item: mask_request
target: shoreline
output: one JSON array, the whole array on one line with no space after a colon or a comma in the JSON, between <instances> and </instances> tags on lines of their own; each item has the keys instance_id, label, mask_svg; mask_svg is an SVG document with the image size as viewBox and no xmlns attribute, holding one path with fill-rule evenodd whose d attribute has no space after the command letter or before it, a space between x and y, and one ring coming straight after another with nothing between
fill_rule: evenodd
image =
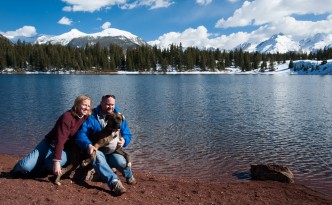
<instances>
[{"instance_id":1,"label":"shoreline","mask_svg":"<svg viewBox=\"0 0 332 205\"><path fill-rule=\"evenodd\" d=\"M113 196L104 182L84 181L79 178L74 177L73 181L68 178L62 179L62 186L56 186L52 182L54 176L50 175L44 178L28 179L14 179L2 176L0 178L0 185L2 188L0 195L3 204L44 204L103 204L107 203L126 204L231 204L295 204L332 204L332 198L302 185L294 183L290 184L272 181L259 181L249 180L245 182L231 182L227 183L205 182L194 180L173 177L157 176L150 173L146 173L135 171L135 176L138 182L136 185L132 185L124 184L128 192L118 197ZM0 172L5 174L9 172L14 165L21 157L0 153ZM124 181L121 175L120 180Z\"/></svg>"}]
</instances>

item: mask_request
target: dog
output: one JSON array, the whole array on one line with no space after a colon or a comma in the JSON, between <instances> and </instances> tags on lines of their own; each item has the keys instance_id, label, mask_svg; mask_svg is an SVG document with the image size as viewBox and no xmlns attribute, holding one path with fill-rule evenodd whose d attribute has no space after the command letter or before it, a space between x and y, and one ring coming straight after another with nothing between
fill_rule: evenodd
<instances>
[{"instance_id":1,"label":"dog","mask_svg":"<svg viewBox=\"0 0 332 205\"><path fill-rule=\"evenodd\" d=\"M112 140L115 140L113 144L119 142L117 141L121 138L120 127L122 123L124 118L122 114L119 114L113 113L106 116L105 119L107 123L106 127L100 132L95 135L94 138L96 142L94 143L94 147L100 150L104 153L108 154L113 153L113 152L121 155L124 156L127 162L127 167L131 167L131 159L130 155L121 149L121 147L116 147L114 151L113 150L110 146ZM82 166L84 167L90 164L93 159L94 159L96 155L96 151L94 150L90 157L84 160L83 159Z\"/></svg>"},{"instance_id":2,"label":"dog","mask_svg":"<svg viewBox=\"0 0 332 205\"><path fill-rule=\"evenodd\" d=\"M121 135L119 131L122 122L124 118L122 114L113 113L106 115L105 120L107 123L104 129L96 134L92 137L94 146L99 149L105 153L107 153L111 150L106 146L114 139L120 139ZM76 169L81 166L85 167L90 164L93 159L94 159L96 155L96 150L88 158L83 160L83 155L77 146L73 146L68 150L69 154L69 162L67 166L62 168L62 174L57 176L55 180L55 185L61 185L60 181L62 176L70 172L70 179L74 176ZM114 152L124 156L127 162L127 167L132 167L131 159L130 155L122 150L121 151L121 147L117 147Z\"/></svg>"}]
</instances>

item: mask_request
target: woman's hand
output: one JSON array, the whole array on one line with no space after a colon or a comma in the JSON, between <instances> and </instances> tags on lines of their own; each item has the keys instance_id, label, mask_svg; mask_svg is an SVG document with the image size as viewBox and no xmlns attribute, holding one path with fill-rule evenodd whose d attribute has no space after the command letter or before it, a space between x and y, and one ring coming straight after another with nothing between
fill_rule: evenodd
<instances>
[{"instance_id":1,"label":"woman's hand","mask_svg":"<svg viewBox=\"0 0 332 205\"><path fill-rule=\"evenodd\" d=\"M53 168L53 173L57 176L62 175L61 166L60 161L54 161Z\"/></svg>"}]
</instances>

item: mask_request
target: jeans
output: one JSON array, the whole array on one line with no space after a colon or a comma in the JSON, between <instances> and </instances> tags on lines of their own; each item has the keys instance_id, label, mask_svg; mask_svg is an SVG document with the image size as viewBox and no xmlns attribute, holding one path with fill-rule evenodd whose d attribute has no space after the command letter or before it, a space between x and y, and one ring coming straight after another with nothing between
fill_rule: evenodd
<instances>
[{"instance_id":1,"label":"jeans","mask_svg":"<svg viewBox=\"0 0 332 205\"><path fill-rule=\"evenodd\" d=\"M13 169L13 173L27 174L31 174L37 175L42 173L46 171L52 171L53 169L54 150L50 147L49 142L48 144L44 138L35 148L35 149L22 159L15 165ZM62 155L61 166L65 165L67 161L67 155L65 151L62 151Z\"/></svg>"},{"instance_id":2,"label":"jeans","mask_svg":"<svg viewBox=\"0 0 332 205\"><path fill-rule=\"evenodd\" d=\"M113 153L106 155L102 152L98 150L96 153L96 156L93 161L93 166L95 170L102 178L108 185L112 190L112 183L120 179L118 177L112 170L112 168L115 168L122 173L123 176L127 179L131 178L133 176L131 168L127 167L126 159L121 155L116 153Z\"/></svg>"}]
</instances>

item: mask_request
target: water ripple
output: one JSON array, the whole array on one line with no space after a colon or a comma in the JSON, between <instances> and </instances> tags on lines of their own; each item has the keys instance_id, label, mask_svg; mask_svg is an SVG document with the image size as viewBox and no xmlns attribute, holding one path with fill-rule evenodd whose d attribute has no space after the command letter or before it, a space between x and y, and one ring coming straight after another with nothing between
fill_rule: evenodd
<instances>
[{"instance_id":1,"label":"water ripple","mask_svg":"<svg viewBox=\"0 0 332 205\"><path fill-rule=\"evenodd\" d=\"M265 76L195 75L186 76L180 75L108 75L0 75L0 91L3 96L7 96L0 105L0 151L6 153L23 155L29 152L52 127L59 115L70 107L74 98L80 94L87 94L92 97L95 105L99 103L101 94L110 93L117 95L117 104L125 115L134 138L126 150L133 156L134 171L145 171L157 174L221 182L248 179L248 172L251 164L264 163L277 163L288 166L295 173L295 181L309 186L319 191L332 193L332 109L332 86L332 76L323 76Z\"/></svg>"}]
</instances>

